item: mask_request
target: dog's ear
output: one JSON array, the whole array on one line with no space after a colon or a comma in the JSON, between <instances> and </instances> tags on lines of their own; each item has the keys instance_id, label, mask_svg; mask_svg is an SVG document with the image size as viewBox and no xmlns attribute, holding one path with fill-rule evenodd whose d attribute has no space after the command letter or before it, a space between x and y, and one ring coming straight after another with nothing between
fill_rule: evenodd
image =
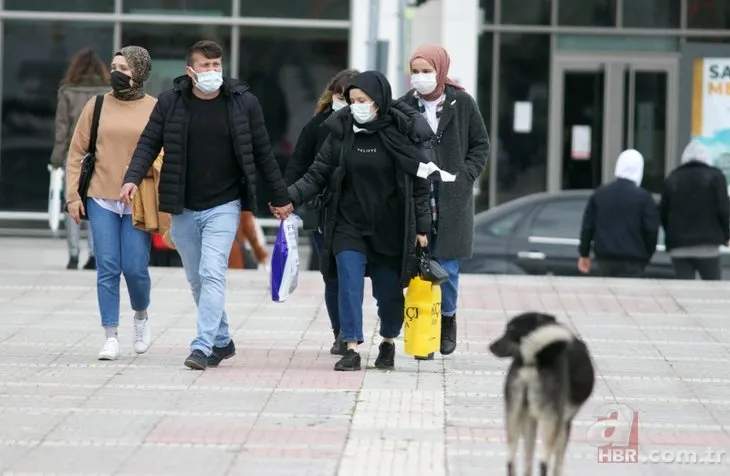
<instances>
[{"instance_id":1,"label":"dog's ear","mask_svg":"<svg viewBox=\"0 0 730 476\"><path fill-rule=\"evenodd\" d=\"M555 317L555 316L548 314L540 313L539 315L538 313L539 319L539 323L543 325L554 324L558 323Z\"/></svg>"}]
</instances>

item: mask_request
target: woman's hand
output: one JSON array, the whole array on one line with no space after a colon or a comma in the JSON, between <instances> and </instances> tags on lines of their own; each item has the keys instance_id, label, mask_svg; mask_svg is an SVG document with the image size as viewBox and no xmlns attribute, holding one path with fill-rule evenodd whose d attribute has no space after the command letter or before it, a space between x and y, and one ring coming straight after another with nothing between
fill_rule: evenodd
<instances>
[{"instance_id":1,"label":"woman's hand","mask_svg":"<svg viewBox=\"0 0 730 476\"><path fill-rule=\"evenodd\" d=\"M421 247L423 248L427 248L428 246L428 238L426 234L417 234L416 237L416 245Z\"/></svg>"},{"instance_id":2,"label":"woman's hand","mask_svg":"<svg viewBox=\"0 0 730 476\"><path fill-rule=\"evenodd\" d=\"M283 207L275 207L269 203L270 210L275 217L280 220L285 220L293 211L293 206L291 203Z\"/></svg>"},{"instance_id":3,"label":"woman's hand","mask_svg":"<svg viewBox=\"0 0 730 476\"><path fill-rule=\"evenodd\" d=\"M84 206L81 200L76 200L76 201L68 203L67 207L69 216L71 217L76 224L80 224L81 217L85 212Z\"/></svg>"}]
</instances>

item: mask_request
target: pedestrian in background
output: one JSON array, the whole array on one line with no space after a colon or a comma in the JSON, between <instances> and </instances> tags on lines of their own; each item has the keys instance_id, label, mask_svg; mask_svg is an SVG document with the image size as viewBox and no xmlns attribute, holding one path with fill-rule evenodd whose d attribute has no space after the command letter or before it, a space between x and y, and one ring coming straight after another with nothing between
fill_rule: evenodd
<instances>
[{"instance_id":1,"label":"pedestrian in background","mask_svg":"<svg viewBox=\"0 0 730 476\"><path fill-rule=\"evenodd\" d=\"M330 133L330 129L322 125L333 113L348 106L344 93L352 80L359 72L353 69L346 69L336 74L328 83L318 101L314 116L303 128L297 141L294 152L288 164L285 174L286 185L292 185L300 179L314 162L315 157ZM332 355L342 355L347 350L340 332L338 301L338 282L336 276L325 275L325 302L335 340L330 350ZM324 236L320 228L321 207L321 200L316 200L304 205L302 216L304 220L304 228L312 230L312 237L317 256L321 259Z\"/></svg>"},{"instance_id":2,"label":"pedestrian in background","mask_svg":"<svg viewBox=\"0 0 730 476\"><path fill-rule=\"evenodd\" d=\"M592 248L598 262L599 270L603 277L641 278L656 249L659 225L659 215L657 206L651 194L641 187L645 160L637 150L629 149L619 155L615 169L615 181L597 188L589 199L583 217L579 250L578 268L581 273L588 274L591 268L590 252Z\"/></svg>"},{"instance_id":3,"label":"pedestrian in background","mask_svg":"<svg viewBox=\"0 0 730 476\"><path fill-rule=\"evenodd\" d=\"M110 91L110 74L106 66L90 48L85 48L73 54L58 91L58 100L55 118L55 141L50 160L52 168L66 167L67 158L71 141L77 122L82 111L90 99L100 94L104 94ZM80 232L81 226L74 221L70 215L66 212L64 221L69 258L66 269L78 269L80 252ZM88 258L83 268L89 270L97 269L94 253L93 233L89 227L88 232Z\"/></svg>"},{"instance_id":4,"label":"pedestrian in background","mask_svg":"<svg viewBox=\"0 0 730 476\"><path fill-rule=\"evenodd\" d=\"M481 113L474 99L459 85L449 78L450 57L444 48L437 45L424 45L417 49L410 60L412 90L405 94L402 100L423 114L431 128L431 139L426 149L430 159L442 169L456 175L456 181L450 183L432 181L430 187L430 204L432 219L429 242L433 254L449 275L448 281L442 284L442 323L440 353L447 356L455 351L457 342L457 328L456 319L459 289L460 260L471 258L473 251L474 183L480 176L485 168L490 147L488 133Z\"/></svg>"},{"instance_id":5,"label":"pedestrian in background","mask_svg":"<svg viewBox=\"0 0 730 476\"><path fill-rule=\"evenodd\" d=\"M660 204L661 222L665 232L665 245L671 256L676 278L693 280L698 273L702 280L718 280L722 278L720 262L720 246L727 245L730 238L730 204L726 177L721 170L711 165L710 151L700 142L694 139L686 146L681 158L681 163L665 180Z\"/></svg>"},{"instance_id":6,"label":"pedestrian in background","mask_svg":"<svg viewBox=\"0 0 730 476\"><path fill-rule=\"evenodd\" d=\"M226 310L226 271L231 250L238 228L242 210L255 211L257 192L256 172L261 170L272 192L272 203L285 218L291 211L286 185L272 151L259 102L245 83L236 79L223 77L223 50L215 41L203 40L193 45L187 52L185 74L175 79L172 88L162 93L139 140L119 194L126 203L132 201L139 185L163 147L165 151L159 186L159 210L171 214L171 238L181 257L197 310L197 336L190 344L190 352L183 365L195 370L203 370L235 355L236 349L230 333Z\"/></svg>"},{"instance_id":7,"label":"pedestrian in background","mask_svg":"<svg viewBox=\"0 0 730 476\"><path fill-rule=\"evenodd\" d=\"M118 337L120 310L120 277L124 275L134 315L134 350L138 353L146 352L150 344L150 330L147 310L150 303L151 282L148 268L151 240L151 234L133 227L132 206L121 201L119 195L125 171L130 163L136 145L157 100L145 93L144 83L149 77L151 69L151 57L145 48L128 45L115 54L111 66L112 93L105 94L100 116L96 149L96 164L90 184L86 203L82 203L78 188L82 160L88 149L95 98L88 102L81 113L69 148L66 191L69 214L77 224L86 211L94 235L97 266L97 292L102 324L105 330L106 341L98 356L99 360L115 360L121 356Z\"/></svg>"},{"instance_id":8,"label":"pedestrian in background","mask_svg":"<svg viewBox=\"0 0 730 476\"><path fill-rule=\"evenodd\" d=\"M404 312L404 289L416 273L416 246L427 247L430 222L427 175L422 173L428 160L416 145L429 138L429 128L416 110L399 101L393 101L390 84L383 74L375 71L366 71L354 77L345 94L349 107L331 115L324 124L330 131L329 137L318 153L315 162L300 180L288 188L293 205L301 205L327 189L331 197L328 201L324 234L321 271L325 276L336 275L339 282L339 306L340 324L347 349L334 368L337 372L361 370L361 358L356 349L363 341L363 305L365 276L371 277L374 297L377 301L381 340L375 368L394 369L395 350L394 339L400 334Z\"/></svg>"}]
</instances>

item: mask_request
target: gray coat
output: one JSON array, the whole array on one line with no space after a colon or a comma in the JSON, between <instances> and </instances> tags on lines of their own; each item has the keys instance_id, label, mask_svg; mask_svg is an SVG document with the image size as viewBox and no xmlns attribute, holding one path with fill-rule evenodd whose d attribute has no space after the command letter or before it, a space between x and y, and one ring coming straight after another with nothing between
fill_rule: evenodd
<instances>
[{"instance_id":1,"label":"gray coat","mask_svg":"<svg viewBox=\"0 0 730 476\"><path fill-rule=\"evenodd\" d=\"M58 92L58 101L55 119L55 140L50 161L52 165L56 167L65 166L69 147L78 119L84 107L90 99L100 94L104 94L110 91L111 87L103 84L98 80L83 84L61 86Z\"/></svg>"},{"instance_id":2,"label":"gray coat","mask_svg":"<svg viewBox=\"0 0 730 476\"><path fill-rule=\"evenodd\" d=\"M465 91L447 86L445 102L440 116L438 129L435 135L437 162L440 168L456 175L456 181L451 183L442 182L440 186L439 209L439 234L434 255L441 259L467 259L473 255L473 228L474 206L473 185L485 168L490 149L490 142L484 121L475 100ZM401 99L414 108L419 109L418 99L414 90L410 90Z\"/></svg>"}]
</instances>

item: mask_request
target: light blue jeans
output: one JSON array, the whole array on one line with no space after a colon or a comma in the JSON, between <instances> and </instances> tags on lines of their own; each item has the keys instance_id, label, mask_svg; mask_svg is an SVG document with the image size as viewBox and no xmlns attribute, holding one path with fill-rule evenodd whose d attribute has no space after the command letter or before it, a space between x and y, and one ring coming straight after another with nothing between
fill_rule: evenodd
<instances>
[{"instance_id":1,"label":"light blue jeans","mask_svg":"<svg viewBox=\"0 0 730 476\"><path fill-rule=\"evenodd\" d=\"M226 347L231 340L227 316L225 310L226 286L226 274L230 252L239 224L241 208L240 200L236 200L204 211L184 210L182 214L172 216L170 233L172 240L181 258L197 309L197 337L191 342L191 350L201 350L207 357L211 354L213 346Z\"/></svg>"},{"instance_id":2,"label":"light blue jeans","mask_svg":"<svg viewBox=\"0 0 730 476\"><path fill-rule=\"evenodd\" d=\"M118 327L120 312L120 276L124 275L133 311L146 311L150 303L151 282L148 268L151 240L151 235L133 227L131 215L121 216L98 205L93 199L88 199L86 205L92 232L95 238L95 247L97 267L97 293L102 325L104 327Z\"/></svg>"}]
</instances>

